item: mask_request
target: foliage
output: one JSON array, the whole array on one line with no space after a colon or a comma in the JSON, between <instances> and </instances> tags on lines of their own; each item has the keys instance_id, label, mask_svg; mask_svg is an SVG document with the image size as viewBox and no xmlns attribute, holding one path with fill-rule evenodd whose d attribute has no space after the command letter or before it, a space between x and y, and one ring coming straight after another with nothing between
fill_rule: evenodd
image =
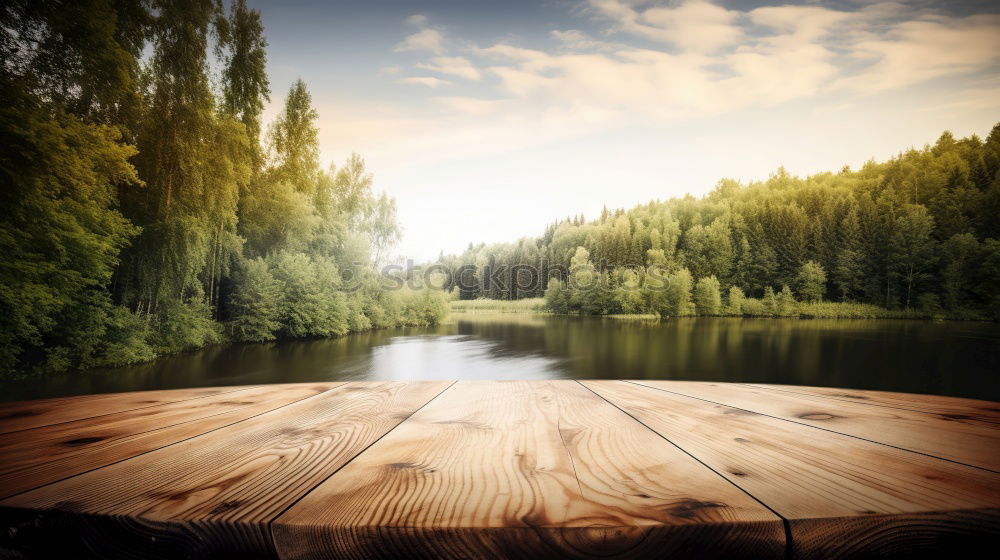
<instances>
[{"instance_id":1,"label":"foliage","mask_svg":"<svg viewBox=\"0 0 1000 560\"><path fill-rule=\"evenodd\" d=\"M550 224L538 238L523 238L511 243L470 245L462 254L442 256L440 263L454 270L467 270L474 281L462 287L460 298L515 299L541 297L554 277L566 282L569 312L616 313L635 308L635 301L623 284L638 281L643 311L674 315L662 284L675 271L686 267L695 279L716 276L722 293L734 286L777 310L777 295L765 296L766 291L788 285L805 301L818 302L824 297L844 302L867 303L892 310L915 309L937 298L943 315L959 317L991 316L1000 304L1000 276L984 257L993 250L985 248L1000 239L1000 176L1000 123L985 140L973 136L959 140L946 132L932 145L909 150L883 163L871 161L857 170L845 169L799 178L780 168L766 180L745 184L723 179L708 196L655 200L628 210L604 210L596 220L573 216ZM573 262L585 250L594 290L574 290ZM540 280L533 287L513 290L514 267L534 267Z\"/></svg>"},{"instance_id":2,"label":"foliage","mask_svg":"<svg viewBox=\"0 0 1000 560\"><path fill-rule=\"evenodd\" d=\"M89 363L94 359L112 304L106 288L111 280L121 250L138 231L117 209L117 190L135 187L140 182L128 160L136 150L121 143L119 131L108 126L87 123L56 108L48 110L12 84L3 84L13 103L0 109L0 133L5 148L0 163L0 197L4 210L0 215L0 244L5 256L0 261L0 372L24 371L29 368L62 369L73 363Z\"/></svg>"},{"instance_id":3,"label":"foliage","mask_svg":"<svg viewBox=\"0 0 1000 560\"><path fill-rule=\"evenodd\" d=\"M271 92L266 73L266 41L260 15L242 0L227 3L203 0L15 1L0 11L0 88L6 101L0 112L2 199L0 238L6 256L0 265L0 376L146 361L161 353L183 351L226 340L260 342L282 337L336 336L369 328L437 323L448 312L443 294L426 289L390 292L373 268L399 238L395 200L372 190L373 179L361 157L353 153L342 168L320 168L316 109L302 80L292 83L283 108L261 145L261 114ZM211 52L217 57L217 81L210 80Z\"/></svg>"},{"instance_id":4,"label":"foliage","mask_svg":"<svg viewBox=\"0 0 1000 560\"><path fill-rule=\"evenodd\" d=\"M821 301L826 289L827 280L827 276L822 266L814 261L810 260L802 265L797 276L796 281L797 290L801 297L806 301L814 302Z\"/></svg>"},{"instance_id":5,"label":"foliage","mask_svg":"<svg viewBox=\"0 0 1000 560\"><path fill-rule=\"evenodd\" d=\"M459 300L450 302L449 307L452 312L463 313L536 313L541 312L547 307L551 309L548 298L534 298L532 299L510 300L491 300L487 299L469 300ZM551 283L559 283L558 280L553 279Z\"/></svg>"},{"instance_id":6,"label":"foliage","mask_svg":"<svg viewBox=\"0 0 1000 560\"><path fill-rule=\"evenodd\" d=\"M721 297L719 283L715 276L710 276L699 279L696 284L694 294L694 303L697 315L719 315L721 310Z\"/></svg>"}]
</instances>

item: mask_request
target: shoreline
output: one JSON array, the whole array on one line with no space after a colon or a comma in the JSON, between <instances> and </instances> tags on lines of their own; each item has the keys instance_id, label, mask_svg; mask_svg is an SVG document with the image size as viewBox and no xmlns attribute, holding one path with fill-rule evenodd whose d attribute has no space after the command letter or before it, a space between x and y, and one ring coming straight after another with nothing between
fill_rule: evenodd
<instances>
[{"instance_id":1,"label":"shoreline","mask_svg":"<svg viewBox=\"0 0 1000 560\"><path fill-rule=\"evenodd\" d=\"M663 317L653 313L626 313L604 314L556 313L545 309L544 298L527 298L518 300L477 299L473 300L450 300L449 305L449 313L477 314L522 314L570 317L596 317L629 320L657 320L679 318L742 318L765 319L855 319L977 322L988 323L995 322L984 315L925 312L914 310L892 310L873 305L841 302L796 303L796 309L783 314L725 313L706 315L691 314Z\"/></svg>"}]
</instances>

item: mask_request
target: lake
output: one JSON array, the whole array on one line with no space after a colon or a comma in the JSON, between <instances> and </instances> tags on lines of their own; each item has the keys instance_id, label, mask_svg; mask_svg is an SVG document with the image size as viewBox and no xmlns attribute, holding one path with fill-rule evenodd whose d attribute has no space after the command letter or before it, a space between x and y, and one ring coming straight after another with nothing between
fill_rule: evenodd
<instances>
[{"instance_id":1,"label":"lake","mask_svg":"<svg viewBox=\"0 0 1000 560\"><path fill-rule=\"evenodd\" d=\"M576 378L581 379L665 379L813 385L923 393L1000 400L1000 325L989 323L874 320L828 320L708 318L670 319L662 322L627 319L509 314L451 314L446 324L428 328L395 329L350 335L343 338L263 344L221 345L132 367L88 371L38 379L4 383L3 401L93 393L209 386L301 382L324 380L508 379Z\"/></svg>"}]
</instances>

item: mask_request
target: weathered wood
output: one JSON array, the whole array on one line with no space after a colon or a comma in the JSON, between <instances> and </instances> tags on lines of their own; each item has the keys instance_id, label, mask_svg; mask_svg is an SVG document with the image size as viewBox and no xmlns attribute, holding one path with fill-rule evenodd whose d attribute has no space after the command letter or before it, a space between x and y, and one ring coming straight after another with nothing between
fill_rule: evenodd
<instances>
[{"instance_id":1,"label":"weathered wood","mask_svg":"<svg viewBox=\"0 0 1000 560\"><path fill-rule=\"evenodd\" d=\"M789 522L793 554L799 557L831 555L829 530L847 547L863 543L865 554L940 551L963 543L995 539L1000 531L1000 475L991 472L748 411L629 382L607 381L585 381L581 382L770 507ZM919 531L918 540L906 535Z\"/></svg>"},{"instance_id":2,"label":"weathered wood","mask_svg":"<svg viewBox=\"0 0 1000 560\"><path fill-rule=\"evenodd\" d=\"M845 389L829 387L795 386L770 384L748 384L758 387L795 393L819 396L841 401L913 411L942 416L947 419L971 422L985 422L993 424L1000 424L1000 403L990 401L935 395L918 394L865 390Z\"/></svg>"},{"instance_id":3,"label":"weathered wood","mask_svg":"<svg viewBox=\"0 0 1000 560\"><path fill-rule=\"evenodd\" d=\"M784 529L780 519L746 494L575 382L461 381L299 501L271 525L277 549L282 557L299 558L322 556L342 558L645 557L690 554L701 558L732 555L781 557L784 552Z\"/></svg>"},{"instance_id":4,"label":"weathered wood","mask_svg":"<svg viewBox=\"0 0 1000 560\"><path fill-rule=\"evenodd\" d=\"M186 400L201 398L233 391L247 389L246 385L235 387L215 387L102 394L5 403L0 403L0 434L103 415Z\"/></svg>"},{"instance_id":5,"label":"weathered wood","mask_svg":"<svg viewBox=\"0 0 1000 560\"><path fill-rule=\"evenodd\" d=\"M982 468L1000 471L1000 428L995 425L898 409L881 408L851 402L835 401L823 396L787 392L770 388L735 384L676 381L644 381L634 383L797 422Z\"/></svg>"},{"instance_id":6,"label":"weathered wood","mask_svg":"<svg viewBox=\"0 0 1000 560\"><path fill-rule=\"evenodd\" d=\"M267 555L273 552L267 523L347 462L447 387L449 382L352 383L232 425L117 463L1 501L5 516L22 529L20 547L43 547L60 534L59 528L65 526L67 514L71 514L78 528L75 536L84 541L73 545L102 551L104 556L172 556Z\"/></svg>"},{"instance_id":7,"label":"weathered wood","mask_svg":"<svg viewBox=\"0 0 1000 560\"><path fill-rule=\"evenodd\" d=\"M284 384L277 387L252 387L201 398L178 401L0 435L0 499L172 444L318 394L328 390L341 383Z\"/></svg>"}]
</instances>

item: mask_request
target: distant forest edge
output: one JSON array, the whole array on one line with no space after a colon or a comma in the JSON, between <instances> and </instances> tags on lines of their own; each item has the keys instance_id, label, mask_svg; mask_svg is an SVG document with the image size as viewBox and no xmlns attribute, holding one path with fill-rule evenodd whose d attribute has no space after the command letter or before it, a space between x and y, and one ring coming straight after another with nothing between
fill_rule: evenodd
<instances>
[{"instance_id":1,"label":"distant forest edge","mask_svg":"<svg viewBox=\"0 0 1000 560\"><path fill-rule=\"evenodd\" d=\"M459 301L480 298L503 300L544 297L548 309L557 313L610 314L654 313L663 316L708 315L832 317L940 317L1000 320L1000 123L984 141L975 136L958 140L945 131L933 146L909 150L881 164L870 160L858 170L821 173L804 178L791 176L782 168L765 181L746 184L724 179L708 195L655 201L626 210L604 211L596 221L574 216L549 225L542 236L512 243L471 245L460 255L441 256L436 264L451 272L444 285Z\"/></svg>"},{"instance_id":2,"label":"distant forest edge","mask_svg":"<svg viewBox=\"0 0 1000 560\"><path fill-rule=\"evenodd\" d=\"M270 91L265 68L267 46L259 13L234 0L228 12L211 0L13 0L0 9L0 127L2 131L0 247L0 377L138 362L220 341L265 341L277 338L332 336L379 327L435 324L448 310L439 290L385 290L375 266L400 236L394 200L372 193L371 178L359 156L353 156L340 168L321 169L316 114L304 83L293 83L282 111L261 142L261 114ZM353 290L341 290L349 264Z\"/></svg>"}]
</instances>

